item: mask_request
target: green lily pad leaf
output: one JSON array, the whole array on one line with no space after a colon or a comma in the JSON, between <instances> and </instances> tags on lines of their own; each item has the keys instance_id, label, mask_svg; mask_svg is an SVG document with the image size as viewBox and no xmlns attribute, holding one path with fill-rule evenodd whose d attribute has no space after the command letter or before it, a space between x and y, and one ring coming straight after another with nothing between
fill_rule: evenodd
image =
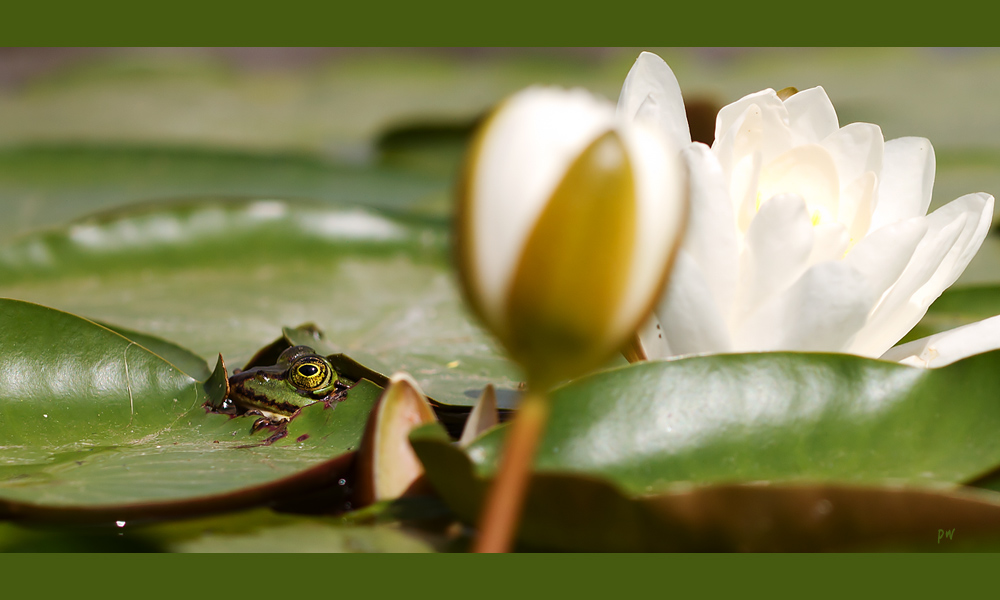
<instances>
[{"instance_id":1,"label":"green lily pad leaf","mask_svg":"<svg viewBox=\"0 0 1000 600\"><path fill-rule=\"evenodd\" d=\"M4 401L0 413L0 444L8 448L23 448L30 452L40 444L57 446L84 439L89 447L111 446L152 435L166 423L170 423L206 402L205 393L198 382L143 346L93 322L42 306L15 300L0 300L0 339L4 348L0 361L0 392ZM9 465L17 463L8 453L4 453Z\"/></svg>"},{"instance_id":2,"label":"green lily pad leaf","mask_svg":"<svg viewBox=\"0 0 1000 600\"><path fill-rule=\"evenodd\" d=\"M320 329L310 322L294 328L288 327L283 328L283 336L257 352L245 366L244 370L259 366L267 366L275 364L280 354L289 347L302 345L310 347L321 354L325 353L338 372L351 380L367 379L384 388L389 384L389 377L383 373L389 369L376 357L369 358L384 372L378 371L360 363L343 353L332 353L337 348L328 341ZM440 402L433 398L428 399L438 418L446 427L453 437L459 437L473 407L462 404L456 405ZM513 415L513 409L506 408L498 411L500 418L507 420ZM493 398L495 403L495 391L491 391ZM492 384L487 384L487 388L492 390Z\"/></svg>"},{"instance_id":3,"label":"green lily pad leaf","mask_svg":"<svg viewBox=\"0 0 1000 600\"><path fill-rule=\"evenodd\" d=\"M359 208L341 209L320 204L277 200L222 201L206 200L127 209L47 231L27 235L0 247L0 295L25 299L170 340L203 357L222 353L232 366L245 363L285 325L311 321L322 327L331 343L323 352L343 354L379 373L410 372L426 393L440 403L469 409L489 382L496 385L501 409L515 406L521 373L467 312L451 273L445 227L392 218Z\"/></svg>"},{"instance_id":4,"label":"green lily pad leaf","mask_svg":"<svg viewBox=\"0 0 1000 600\"><path fill-rule=\"evenodd\" d=\"M0 205L8 216L0 224L0 238L8 239L15 233L59 225L97 211L106 211L133 204L138 200L160 200L193 197L274 197L307 198L336 207L368 206L398 213L444 219L450 207L447 197L450 180L387 168L343 165L302 154L265 154L232 150L207 150L144 146L86 145L50 145L0 149Z\"/></svg>"},{"instance_id":5,"label":"green lily pad leaf","mask_svg":"<svg viewBox=\"0 0 1000 600\"><path fill-rule=\"evenodd\" d=\"M398 523L381 523L369 525L357 525L344 518L308 517L276 513L265 508L231 514L199 518L176 522L136 527L130 534L169 552L319 552L357 553L390 552L425 553L446 549L449 541L441 534L408 527L399 527Z\"/></svg>"},{"instance_id":6,"label":"green lily pad leaf","mask_svg":"<svg viewBox=\"0 0 1000 600\"><path fill-rule=\"evenodd\" d=\"M376 146L381 163L404 169L438 174L452 180L456 174L464 156L467 144L474 130L482 122L482 117L473 119L445 122L414 122L397 125L382 133L376 141Z\"/></svg>"},{"instance_id":7,"label":"green lily pad leaf","mask_svg":"<svg viewBox=\"0 0 1000 600\"><path fill-rule=\"evenodd\" d=\"M18 300L0 300L0 344L6 349L0 359L0 515L25 519L109 522L217 511L250 506L340 483L350 467L370 412L382 389L364 380L347 392L346 399L330 407L321 402L303 408L282 430L250 432L254 417L233 418L208 411L206 404L218 404L225 392L225 371L221 363L206 384L198 382L143 346L93 322L63 312Z\"/></svg>"},{"instance_id":8,"label":"green lily pad leaf","mask_svg":"<svg viewBox=\"0 0 1000 600\"><path fill-rule=\"evenodd\" d=\"M265 527L248 527L239 531L222 534L207 534L197 539L178 542L167 546L165 550L173 552L220 553L247 552L259 553L264 552L385 553L426 553L435 551L435 547L415 532L408 532L391 525L361 526L346 526L313 519L297 519L288 524L271 524Z\"/></svg>"},{"instance_id":9,"label":"green lily pad leaf","mask_svg":"<svg viewBox=\"0 0 1000 600\"><path fill-rule=\"evenodd\" d=\"M212 374L212 370L208 366L204 359L183 347L155 336L107 323L97 322L99 324L142 346L168 361L184 373L197 380L202 381L208 380Z\"/></svg>"},{"instance_id":10,"label":"green lily pad leaf","mask_svg":"<svg viewBox=\"0 0 1000 600\"><path fill-rule=\"evenodd\" d=\"M355 553L378 552L431 552L453 550L454 542L439 529L413 526L400 526L399 521L359 524L353 519L280 514L268 509L259 508L226 514L158 523L126 523L121 526L111 523L105 526L32 523L0 523L0 552L86 552L103 551L126 552L335 552ZM438 502L438 513L450 515L446 508Z\"/></svg>"},{"instance_id":11,"label":"green lily pad leaf","mask_svg":"<svg viewBox=\"0 0 1000 600\"><path fill-rule=\"evenodd\" d=\"M705 356L666 362L649 362L593 374L553 391L552 413L535 461L536 471L585 473L608 478L629 493L651 493L677 482L788 481L829 481L872 483L885 481L962 483L1000 466L1000 404L997 400L996 374L1000 369L1000 351L970 357L943 368L926 370L849 355L792 353L773 353ZM467 448L480 474L493 472L508 427L499 427L486 433Z\"/></svg>"},{"instance_id":12,"label":"green lily pad leaf","mask_svg":"<svg viewBox=\"0 0 1000 600\"><path fill-rule=\"evenodd\" d=\"M591 475L547 472L532 475L518 532L519 548L528 550L599 551L819 551L864 549L892 543L909 543L908 548L933 549L942 526L967 539L1000 539L1000 494L989 492L974 493L894 486L856 486L840 484L733 484L672 486L656 495L631 496L609 481ZM435 489L463 521L475 525L490 481L480 475L467 454L441 437L440 429L431 425L412 432L410 439Z\"/></svg>"},{"instance_id":13,"label":"green lily pad leaf","mask_svg":"<svg viewBox=\"0 0 1000 600\"><path fill-rule=\"evenodd\" d=\"M73 552L153 552L162 551L162 547L142 537L127 535L112 524L109 528L96 528L91 525L76 527L68 527L64 524L46 524L0 521L0 552L8 553Z\"/></svg>"}]
</instances>

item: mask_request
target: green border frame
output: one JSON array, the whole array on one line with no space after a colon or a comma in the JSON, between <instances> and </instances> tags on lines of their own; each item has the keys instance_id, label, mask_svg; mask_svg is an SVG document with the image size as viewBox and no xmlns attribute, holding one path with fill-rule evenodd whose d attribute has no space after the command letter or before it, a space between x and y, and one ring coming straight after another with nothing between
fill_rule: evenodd
<instances>
[{"instance_id":1,"label":"green border frame","mask_svg":"<svg viewBox=\"0 0 1000 600\"><path fill-rule=\"evenodd\" d=\"M184 0L158 6L102 1L59 5L19 2L6 7L0 34L6 45L478 45L779 46L868 45L936 45L997 44L1000 34L983 3L952 2L942 11L909 10L851 0L825 6L784 0L763 3L658 1L627 5L555 3L543 6L536 0L513 0L497 3L490 13L476 12L468 1L333 3L242 4L238 15L232 3L212 5ZM160 596L313 592L334 596L388 589L406 594L422 586L445 593L496 596L532 591L607 597L641 594L656 597L724 592L743 595L752 590L834 595L891 591L894 597L910 591L951 595L993 570L993 556L885 555L762 556L630 555L531 555L496 557L311 556L81 555L7 555L0 555L0 569L11 597L24 590L41 597L48 591L76 593L101 589L104 596L156 593Z\"/></svg>"},{"instance_id":2,"label":"green border frame","mask_svg":"<svg viewBox=\"0 0 1000 600\"><path fill-rule=\"evenodd\" d=\"M105 598L145 596L166 597L215 597L313 593L328 597L385 597L384 593L398 593L400 597L410 597L416 592L484 598L517 596L611 598L676 598L743 597L755 592L791 592L797 597L843 597L847 595L902 597L911 591L930 596L953 596L988 577L996 562L992 556L892 555L603 555L509 555L505 556L439 555L423 556L295 555L102 555L0 555L0 571L6 574L4 589L13 597L24 591L38 597L51 597L50 593L97 591Z\"/></svg>"},{"instance_id":3,"label":"green border frame","mask_svg":"<svg viewBox=\"0 0 1000 600\"><path fill-rule=\"evenodd\" d=\"M297 0L281 3L225 3L184 0L156 5L97 0L91 2L7 3L0 26L0 37L6 45L272 45L407 46L413 45L478 46L577 46L582 45L677 46L969 45L995 45L1000 35L990 15L998 9L965 0L947 3L947 10L930 10L856 0L843 0L825 5L779 0L758 3L727 0L722 2L664 1L618 4L507 0L490 4L455 0L309 3Z\"/></svg>"}]
</instances>

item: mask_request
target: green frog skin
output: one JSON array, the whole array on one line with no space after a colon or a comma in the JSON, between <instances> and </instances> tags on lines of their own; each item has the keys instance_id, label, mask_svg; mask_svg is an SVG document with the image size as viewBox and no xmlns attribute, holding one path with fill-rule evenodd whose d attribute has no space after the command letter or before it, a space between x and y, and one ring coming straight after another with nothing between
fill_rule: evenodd
<instances>
[{"instance_id":1,"label":"green frog skin","mask_svg":"<svg viewBox=\"0 0 1000 600\"><path fill-rule=\"evenodd\" d=\"M268 425L275 425L285 422L301 408L318 401L327 399L349 386L340 379L332 364L324 357L315 353L312 348L305 346L295 346L287 349L280 355L275 365L252 368L232 375L229 379L230 391L226 401L244 414L258 414L262 416L253 426L252 432Z\"/></svg>"}]
</instances>

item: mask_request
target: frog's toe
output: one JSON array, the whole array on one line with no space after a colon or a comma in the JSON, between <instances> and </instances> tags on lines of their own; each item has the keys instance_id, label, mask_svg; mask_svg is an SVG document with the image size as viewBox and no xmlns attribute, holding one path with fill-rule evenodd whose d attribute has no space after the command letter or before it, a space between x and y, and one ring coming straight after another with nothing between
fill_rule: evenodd
<instances>
[{"instance_id":1,"label":"frog's toe","mask_svg":"<svg viewBox=\"0 0 1000 600\"><path fill-rule=\"evenodd\" d=\"M273 425L270 419L266 417L261 417L256 420L251 427L251 434L255 433L260 430L267 427Z\"/></svg>"}]
</instances>

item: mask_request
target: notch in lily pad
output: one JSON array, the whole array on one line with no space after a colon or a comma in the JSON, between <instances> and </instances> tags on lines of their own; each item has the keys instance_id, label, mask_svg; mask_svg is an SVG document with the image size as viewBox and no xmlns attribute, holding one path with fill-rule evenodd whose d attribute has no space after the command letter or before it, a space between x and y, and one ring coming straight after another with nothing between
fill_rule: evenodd
<instances>
[{"instance_id":1,"label":"notch in lily pad","mask_svg":"<svg viewBox=\"0 0 1000 600\"><path fill-rule=\"evenodd\" d=\"M335 345L329 342L320 328L312 323L305 323L296 327L285 327L282 331L282 336L256 352L252 358L248 361L243 370L275 364L280 354L289 348L298 345L307 345L327 358L339 374L351 381L366 379L383 388L389 386L390 378L382 373L386 368L382 365L365 365L338 350ZM450 435L457 439L461 434L472 409L466 406L448 404L425 395L437 418L445 427ZM497 408L499 421L505 421L513 415L514 411L510 409Z\"/></svg>"}]
</instances>

